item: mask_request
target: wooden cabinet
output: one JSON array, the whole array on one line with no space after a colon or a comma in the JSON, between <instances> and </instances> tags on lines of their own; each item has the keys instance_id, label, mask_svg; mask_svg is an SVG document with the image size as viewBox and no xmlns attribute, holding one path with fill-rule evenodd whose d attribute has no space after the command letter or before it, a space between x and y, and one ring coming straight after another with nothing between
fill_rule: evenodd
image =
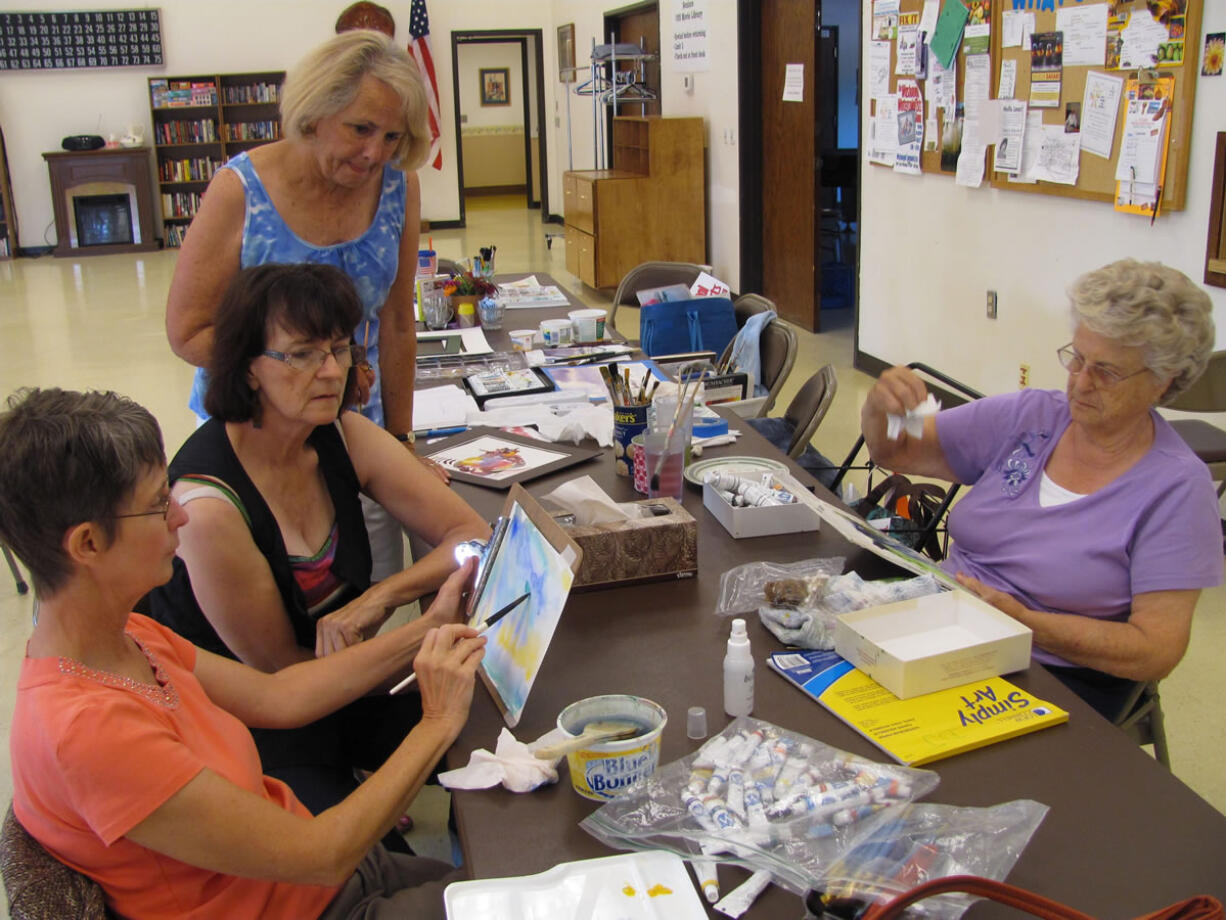
<instances>
[{"instance_id":1,"label":"wooden cabinet","mask_svg":"<svg viewBox=\"0 0 1226 920\"><path fill-rule=\"evenodd\" d=\"M16 255L18 244L17 226L3 133L0 129L0 260L10 259Z\"/></svg>"},{"instance_id":2,"label":"wooden cabinet","mask_svg":"<svg viewBox=\"0 0 1226 920\"><path fill-rule=\"evenodd\" d=\"M201 195L217 169L231 156L281 137L279 100L284 71L152 78L148 81L165 242L168 248L178 247L200 203Z\"/></svg>"},{"instance_id":3,"label":"wooden cabinet","mask_svg":"<svg viewBox=\"0 0 1226 920\"><path fill-rule=\"evenodd\" d=\"M706 262L703 120L701 118L616 117L613 122L613 169L605 170L571 171L564 174L564 202L567 270L592 287L614 287L633 266L651 260Z\"/></svg>"}]
</instances>

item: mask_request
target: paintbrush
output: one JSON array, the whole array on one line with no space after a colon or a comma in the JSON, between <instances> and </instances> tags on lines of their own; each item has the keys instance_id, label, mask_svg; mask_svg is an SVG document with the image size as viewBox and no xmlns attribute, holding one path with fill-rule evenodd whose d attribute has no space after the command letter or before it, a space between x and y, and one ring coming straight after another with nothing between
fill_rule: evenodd
<instances>
[{"instance_id":1,"label":"paintbrush","mask_svg":"<svg viewBox=\"0 0 1226 920\"><path fill-rule=\"evenodd\" d=\"M608 364L603 364L598 367L603 380L609 392L613 405L621 405L620 404L614 377Z\"/></svg>"},{"instance_id":2,"label":"paintbrush","mask_svg":"<svg viewBox=\"0 0 1226 920\"><path fill-rule=\"evenodd\" d=\"M522 595L501 608L493 614L488 617L478 629L478 635L482 635L490 629L527 599L531 596L529 591ZM396 685L389 691L389 695L393 695L413 684L417 678L416 671Z\"/></svg>"},{"instance_id":3,"label":"paintbrush","mask_svg":"<svg viewBox=\"0 0 1226 920\"><path fill-rule=\"evenodd\" d=\"M682 385L678 393L678 403L666 433L664 444L655 464L650 481L649 487L651 492L658 492L660 485L660 472L669 453L669 448L672 442L683 412L692 410L686 409L687 399L687 392L691 386L691 379L687 376L682 376ZM693 396L689 397L692 405Z\"/></svg>"},{"instance_id":4,"label":"paintbrush","mask_svg":"<svg viewBox=\"0 0 1226 920\"><path fill-rule=\"evenodd\" d=\"M601 743L633 737L644 732L644 728L636 723L627 721L607 720L588 723L581 734L549 746L534 750L534 757L544 760L554 760L563 755L596 743Z\"/></svg>"}]
</instances>

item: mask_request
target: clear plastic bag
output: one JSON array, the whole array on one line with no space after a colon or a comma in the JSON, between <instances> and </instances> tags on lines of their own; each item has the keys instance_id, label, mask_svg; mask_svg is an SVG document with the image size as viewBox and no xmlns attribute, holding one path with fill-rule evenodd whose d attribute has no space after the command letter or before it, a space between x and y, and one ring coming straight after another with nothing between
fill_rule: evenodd
<instances>
[{"instance_id":1,"label":"clear plastic bag","mask_svg":"<svg viewBox=\"0 0 1226 920\"><path fill-rule=\"evenodd\" d=\"M867 818L879 812L888 813L937 787L939 777L930 771L872 762L763 721L743 716L706 742L697 752L660 768L640 784L600 808L581 823L581 827L610 846L619 849L667 849L686 857L705 855L752 869L769 871L777 884L799 895L818 886L823 873L859 836Z\"/></svg>"},{"instance_id":2,"label":"clear plastic bag","mask_svg":"<svg viewBox=\"0 0 1226 920\"><path fill-rule=\"evenodd\" d=\"M806 582L811 589L820 587L828 579L842 572L845 564L844 557L832 557L823 559L813 559L792 563L759 562L747 563L727 570L721 577L719 600L715 611L716 615L743 615L754 611L761 605L768 602L766 587L767 583L788 582Z\"/></svg>"},{"instance_id":3,"label":"clear plastic bag","mask_svg":"<svg viewBox=\"0 0 1226 920\"><path fill-rule=\"evenodd\" d=\"M869 904L886 902L931 879L968 874L1003 882L1049 809L1036 801L1018 800L986 808L959 807L936 804L908 804L865 821L864 831L850 848L830 864L817 888L824 907L836 916L856 916ZM908 908L908 916L920 916L935 920L956 920L977 898L968 894L945 894L928 898Z\"/></svg>"}]
</instances>

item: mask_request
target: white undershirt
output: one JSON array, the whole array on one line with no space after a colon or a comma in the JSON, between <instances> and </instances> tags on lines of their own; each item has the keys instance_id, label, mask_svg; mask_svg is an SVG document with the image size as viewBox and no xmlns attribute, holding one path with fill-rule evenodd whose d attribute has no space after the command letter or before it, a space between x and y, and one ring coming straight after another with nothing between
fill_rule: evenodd
<instances>
[{"instance_id":1,"label":"white undershirt","mask_svg":"<svg viewBox=\"0 0 1226 920\"><path fill-rule=\"evenodd\" d=\"M1045 508L1058 506L1072 502L1085 496L1081 493L1077 493L1064 488L1053 481L1044 470L1042 474L1040 485L1040 506Z\"/></svg>"}]
</instances>

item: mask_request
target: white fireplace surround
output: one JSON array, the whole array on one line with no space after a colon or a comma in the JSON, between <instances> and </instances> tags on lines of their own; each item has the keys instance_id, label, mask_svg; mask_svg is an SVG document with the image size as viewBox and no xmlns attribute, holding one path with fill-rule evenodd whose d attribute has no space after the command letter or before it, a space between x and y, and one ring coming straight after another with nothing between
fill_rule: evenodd
<instances>
[{"instance_id":1,"label":"white fireplace surround","mask_svg":"<svg viewBox=\"0 0 1226 920\"><path fill-rule=\"evenodd\" d=\"M128 210L131 227L133 245L142 243L136 188L131 184L107 181L81 183L65 190L64 197L68 216L70 247L75 249L80 247L79 232L75 216L74 199L79 197L109 195L126 195L128 199Z\"/></svg>"}]
</instances>

